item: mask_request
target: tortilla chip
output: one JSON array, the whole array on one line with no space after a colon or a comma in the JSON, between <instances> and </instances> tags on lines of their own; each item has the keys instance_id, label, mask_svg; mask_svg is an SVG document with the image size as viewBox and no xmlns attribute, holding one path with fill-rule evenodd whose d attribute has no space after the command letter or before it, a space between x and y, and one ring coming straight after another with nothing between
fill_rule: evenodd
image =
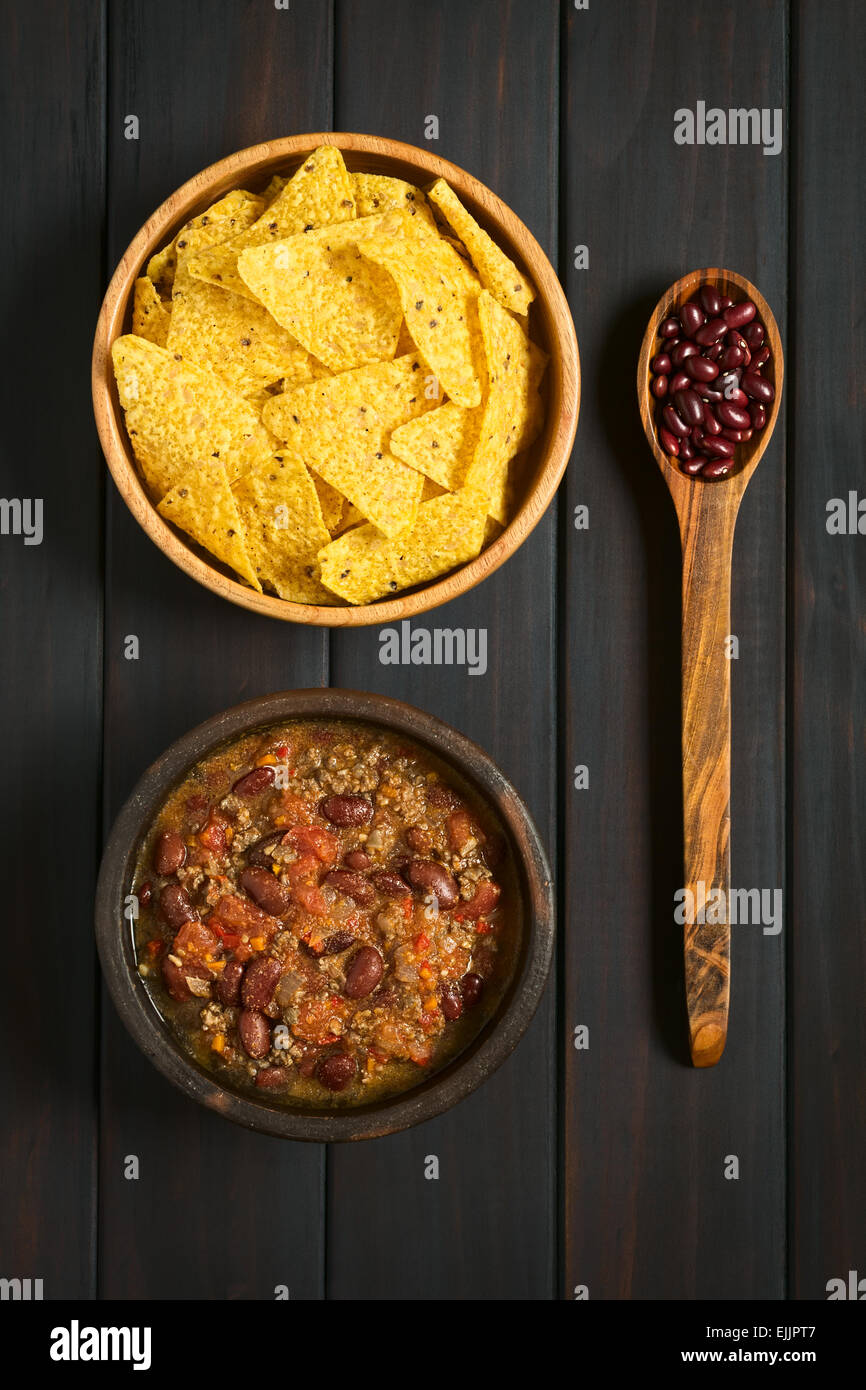
<instances>
[{"instance_id":1,"label":"tortilla chip","mask_svg":"<svg viewBox=\"0 0 866 1390\"><path fill-rule=\"evenodd\" d=\"M238 273L238 256L242 250L281 240L314 228L353 220L356 215L351 182L340 151L334 146L321 146L313 152L280 191L255 223L232 241L192 256L189 262L191 274L247 297L255 297Z\"/></svg>"},{"instance_id":2,"label":"tortilla chip","mask_svg":"<svg viewBox=\"0 0 866 1390\"><path fill-rule=\"evenodd\" d=\"M392 210L405 210L410 217L420 217L435 229L435 223L427 199L420 189L401 179L390 176L353 172L350 176L356 205L356 215L360 219Z\"/></svg>"},{"instance_id":3,"label":"tortilla chip","mask_svg":"<svg viewBox=\"0 0 866 1390\"><path fill-rule=\"evenodd\" d=\"M230 389L238 395L264 403L266 388L278 382L286 382L286 389L313 379L320 374L312 357L262 306L190 275L182 262L175 277L170 328L166 345L169 351L180 354L184 359L212 369Z\"/></svg>"},{"instance_id":4,"label":"tortilla chip","mask_svg":"<svg viewBox=\"0 0 866 1390\"><path fill-rule=\"evenodd\" d=\"M309 472L301 462L287 453L280 453L235 482L233 491L246 532L247 545L256 574L283 598L305 603L333 603L333 597L319 582L317 576L317 555L322 546L330 543L330 535L324 524L315 486Z\"/></svg>"},{"instance_id":5,"label":"tortilla chip","mask_svg":"<svg viewBox=\"0 0 866 1390\"><path fill-rule=\"evenodd\" d=\"M415 524L390 540L368 524L346 532L319 552L322 582L336 594L354 604L368 603L416 584L426 583L475 557L480 552L486 519L485 505L477 492L465 489L456 493L445 493L420 505Z\"/></svg>"},{"instance_id":6,"label":"tortilla chip","mask_svg":"<svg viewBox=\"0 0 866 1390\"><path fill-rule=\"evenodd\" d=\"M158 506L159 514L183 529L219 560L228 565L257 590L261 592L261 585L252 567L246 546L244 529L224 464L218 460L210 460L192 471L162 499Z\"/></svg>"},{"instance_id":7,"label":"tortilla chip","mask_svg":"<svg viewBox=\"0 0 866 1390\"><path fill-rule=\"evenodd\" d=\"M336 373L394 357L403 316L400 301L390 274L361 256L356 242L380 226L380 218L370 218L295 236L273 244L243 250L238 257L238 271L248 288L282 326L290 332L308 351Z\"/></svg>"},{"instance_id":8,"label":"tortilla chip","mask_svg":"<svg viewBox=\"0 0 866 1390\"><path fill-rule=\"evenodd\" d=\"M535 293L531 283L486 232L482 229L443 179L438 179L429 190L428 196L444 215L448 222L467 249L484 287L505 307L521 315L526 315Z\"/></svg>"},{"instance_id":9,"label":"tortilla chip","mask_svg":"<svg viewBox=\"0 0 866 1390\"><path fill-rule=\"evenodd\" d=\"M171 311L160 300L153 282L146 276L135 280L132 323L132 333L164 348L170 327Z\"/></svg>"},{"instance_id":10,"label":"tortilla chip","mask_svg":"<svg viewBox=\"0 0 866 1390\"><path fill-rule=\"evenodd\" d=\"M361 512L349 501L345 499L339 523L332 533L333 538L355 527L366 524L366 520Z\"/></svg>"},{"instance_id":11,"label":"tortilla chip","mask_svg":"<svg viewBox=\"0 0 866 1390\"><path fill-rule=\"evenodd\" d=\"M171 352L133 334L117 338L112 348L112 359L130 440L147 482L158 501L196 467L217 457L225 464L231 481L271 455L273 442L250 404L231 393L212 371L175 358Z\"/></svg>"},{"instance_id":12,"label":"tortilla chip","mask_svg":"<svg viewBox=\"0 0 866 1390\"><path fill-rule=\"evenodd\" d=\"M288 181L287 177L276 174L272 177L261 195L267 208L286 185Z\"/></svg>"},{"instance_id":13,"label":"tortilla chip","mask_svg":"<svg viewBox=\"0 0 866 1390\"><path fill-rule=\"evenodd\" d=\"M178 261L198 251L221 243L236 235L256 221L264 210L263 200L243 190L233 190L182 227L171 243L150 259L147 269L148 276L154 283L161 298L170 299Z\"/></svg>"},{"instance_id":14,"label":"tortilla chip","mask_svg":"<svg viewBox=\"0 0 866 1390\"><path fill-rule=\"evenodd\" d=\"M323 522L328 531L333 534L340 526L345 508L348 504L343 496L337 489L332 487L320 478L313 476L313 480L319 501Z\"/></svg>"},{"instance_id":15,"label":"tortilla chip","mask_svg":"<svg viewBox=\"0 0 866 1390\"><path fill-rule=\"evenodd\" d=\"M525 422L519 438L517 452L527 449L535 440L541 431L544 422L545 410L539 388L549 360L548 354L535 343L530 341L529 349L530 353L528 389L529 397Z\"/></svg>"},{"instance_id":16,"label":"tortilla chip","mask_svg":"<svg viewBox=\"0 0 866 1390\"><path fill-rule=\"evenodd\" d=\"M467 410L451 402L447 403L401 426L393 432L390 442L391 451L399 458L447 490L455 491L462 486L474 454L480 422L482 407Z\"/></svg>"},{"instance_id":17,"label":"tortilla chip","mask_svg":"<svg viewBox=\"0 0 866 1390\"><path fill-rule=\"evenodd\" d=\"M486 353L489 388L481 418L477 445L466 479L466 486L475 487L490 499L489 513L504 524L507 518L505 503L505 486L509 462L518 451L527 426L530 401L530 341L518 321L485 290L478 300L479 320Z\"/></svg>"},{"instance_id":18,"label":"tortilla chip","mask_svg":"<svg viewBox=\"0 0 866 1390\"><path fill-rule=\"evenodd\" d=\"M480 356L476 323L476 302L479 286L453 249L441 240L412 235L411 226L404 225L403 236L381 236L358 243L362 253L388 271L395 279L409 332L449 397L459 405L470 407L480 404L482 392L478 361Z\"/></svg>"},{"instance_id":19,"label":"tortilla chip","mask_svg":"<svg viewBox=\"0 0 866 1390\"><path fill-rule=\"evenodd\" d=\"M263 409L262 422L278 438L291 442L296 452L300 429L304 437L322 436L324 449L331 447L341 431L343 413L351 408L368 407L374 412L379 425L388 434L411 419L438 405L438 398L428 399L425 392L427 374L425 364L416 352L387 362L373 364L311 383L272 398Z\"/></svg>"}]
</instances>

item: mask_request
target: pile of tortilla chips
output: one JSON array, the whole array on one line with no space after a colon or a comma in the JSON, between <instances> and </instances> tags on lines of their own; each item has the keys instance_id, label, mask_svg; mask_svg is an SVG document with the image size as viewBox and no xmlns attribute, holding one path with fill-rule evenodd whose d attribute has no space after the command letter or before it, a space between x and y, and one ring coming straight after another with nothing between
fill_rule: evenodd
<instances>
[{"instance_id":1,"label":"pile of tortilla chips","mask_svg":"<svg viewBox=\"0 0 866 1390\"><path fill-rule=\"evenodd\" d=\"M398 178L347 171L339 149L323 145L288 179L274 178L261 196L236 189L194 219L155 257L135 285L132 332L114 342L113 363L130 441L158 511L254 588L305 604L364 604L432 580L475 557L509 519L514 458L537 438L544 415L539 386L548 359L526 334L533 287L440 179L425 193Z\"/></svg>"}]
</instances>

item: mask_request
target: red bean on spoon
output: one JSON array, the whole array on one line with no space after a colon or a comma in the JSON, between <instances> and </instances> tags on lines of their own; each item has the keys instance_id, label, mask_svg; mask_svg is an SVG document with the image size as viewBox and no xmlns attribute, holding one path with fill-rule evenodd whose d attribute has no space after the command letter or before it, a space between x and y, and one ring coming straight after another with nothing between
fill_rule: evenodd
<instances>
[{"instance_id":1,"label":"red bean on spoon","mask_svg":"<svg viewBox=\"0 0 866 1390\"><path fill-rule=\"evenodd\" d=\"M775 390L771 383L756 372L747 372L742 379L742 388L746 395L763 403L768 404L774 400Z\"/></svg>"},{"instance_id":2,"label":"red bean on spoon","mask_svg":"<svg viewBox=\"0 0 866 1390\"><path fill-rule=\"evenodd\" d=\"M733 328L738 328L749 323L755 318L756 310L755 304L749 300L743 300L724 309L723 316L728 327Z\"/></svg>"},{"instance_id":3,"label":"red bean on spoon","mask_svg":"<svg viewBox=\"0 0 866 1390\"><path fill-rule=\"evenodd\" d=\"M705 383L713 380L719 375L719 368L715 362L702 356L691 356L686 361L684 370L692 380Z\"/></svg>"},{"instance_id":4,"label":"red bean on spoon","mask_svg":"<svg viewBox=\"0 0 866 1390\"><path fill-rule=\"evenodd\" d=\"M717 405L716 410L717 417L721 424L731 429L741 430L749 428L751 424L751 418L748 410L742 406L725 399Z\"/></svg>"},{"instance_id":5,"label":"red bean on spoon","mask_svg":"<svg viewBox=\"0 0 866 1390\"><path fill-rule=\"evenodd\" d=\"M692 300L684 305L680 312L680 321L685 332L689 336L694 335L699 328L704 324L706 316L698 303Z\"/></svg>"}]
</instances>

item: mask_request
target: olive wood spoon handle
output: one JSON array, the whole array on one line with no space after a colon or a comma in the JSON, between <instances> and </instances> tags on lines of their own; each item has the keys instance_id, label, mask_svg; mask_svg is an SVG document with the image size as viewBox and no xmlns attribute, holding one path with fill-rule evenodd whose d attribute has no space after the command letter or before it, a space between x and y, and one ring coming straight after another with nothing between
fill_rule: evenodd
<instances>
[{"instance_id":1,"label":"olive wood spoon handle","mask_svg":"<svg viewBox=\"0 0 866 1390\"><path fill-rule=\"evenodd\" d=\"M678 517L682 551L682 741L684 837L684 889L689 890L696 920L702 903L720 888L724 894L724 911L717 914L710 901L708 914L724 918L718 922L685 921L684 929L685 980L691 1061L698 1068L717 1064L727 1040L730 990L730 926L727 920L730 883L730 766L731 732L730 661L725 647L730 630L730 596L734 531L743 494L775 428L780 403L784 369L781 339L771 308L750 281L730 271L711 266L680 278L664 293L649 321L638 362L638 401L645 434L671 494ZM749 297L756 305L772 354L763 375L776 388L764 429L737 446L734 471L726 478L710 481L685 475L660 447L656 434L649 362L660 349L658 327L708 282L736 301Z\"/></svg>"}]
</instances>

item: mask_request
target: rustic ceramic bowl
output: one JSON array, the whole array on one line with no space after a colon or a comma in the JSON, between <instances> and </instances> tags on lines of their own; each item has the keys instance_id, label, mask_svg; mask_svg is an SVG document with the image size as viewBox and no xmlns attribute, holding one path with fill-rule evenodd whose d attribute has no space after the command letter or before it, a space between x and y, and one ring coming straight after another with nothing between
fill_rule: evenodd
<instances>
[{"instance_id":1,"label":"rustic ceramic bowl","mask_svg":"<svg viewBox=\"0 0 866 1390\"><path fill-rule=\"evenodd\" d=\"M555 930L552 879L537 833L520 797L491 760L478 746L438 719L404 703L376 695L332 689L317 689L273 694L241 704L205 722L177 741L146 771L117 818L103 856L96 898L96 937L103 970L110 993L126 1027L148 1059L184 1093L222 1115L249 1128L293 1139L327 1142L376 1137L400 1130L438 1115L477 1088L510 1054L534 1015L550 968ZM520 895L519 927L521 938L512 978L496 1010L473 1041L445 1067L408 1092L364 1106L341 1110L302 1108L249 1096L222 1086L183 1049L155 1007L137 971L131 926L123 916L125 898L131 889L139 847L166 796L194 764L225 742L249 730L293 718L360 720L407 734L452 766L496 812L508 837Z\"/></svg>"},{"instance_id":2,"label":"rustic ceramic bowl","mask_svg":"<svg viewBox=\"0 0 866 1390\"><path fill-rule=\"evenodd\" d=\"M572 317L554 269L530 231L500 199L468 173L428 151L393 140L358 134L321 133L274 140L240 151L207 168L176 191L150 217L127 248L111 280L97 324L92 361L92 385L95 416L103 451L120 493L138 523L172 561L201 584L237 604L272 617L315 625L342 626L392 622L429 610L469 590L499 567L520 546L540 519L554 495L568 461L577 425L580 389L579 356ZM312 150L323 143L340 147L349 170L388 174L425 186L443 176L484 228L530 277L538 294L530 312L531 334L551 357L541 388L546 400L545 426L522 464L520 506L508 527L481 555L444 578L393 599L362 606L317 606L294 603L254 591L233 577L233 573L160 517L142 482L127 435L113 375L110 352L114 339L130 330L134 282L151 255L170 241L180 227L234 187L260 191L275 173L292 173Z\"/></svg>"}]
</instances>

